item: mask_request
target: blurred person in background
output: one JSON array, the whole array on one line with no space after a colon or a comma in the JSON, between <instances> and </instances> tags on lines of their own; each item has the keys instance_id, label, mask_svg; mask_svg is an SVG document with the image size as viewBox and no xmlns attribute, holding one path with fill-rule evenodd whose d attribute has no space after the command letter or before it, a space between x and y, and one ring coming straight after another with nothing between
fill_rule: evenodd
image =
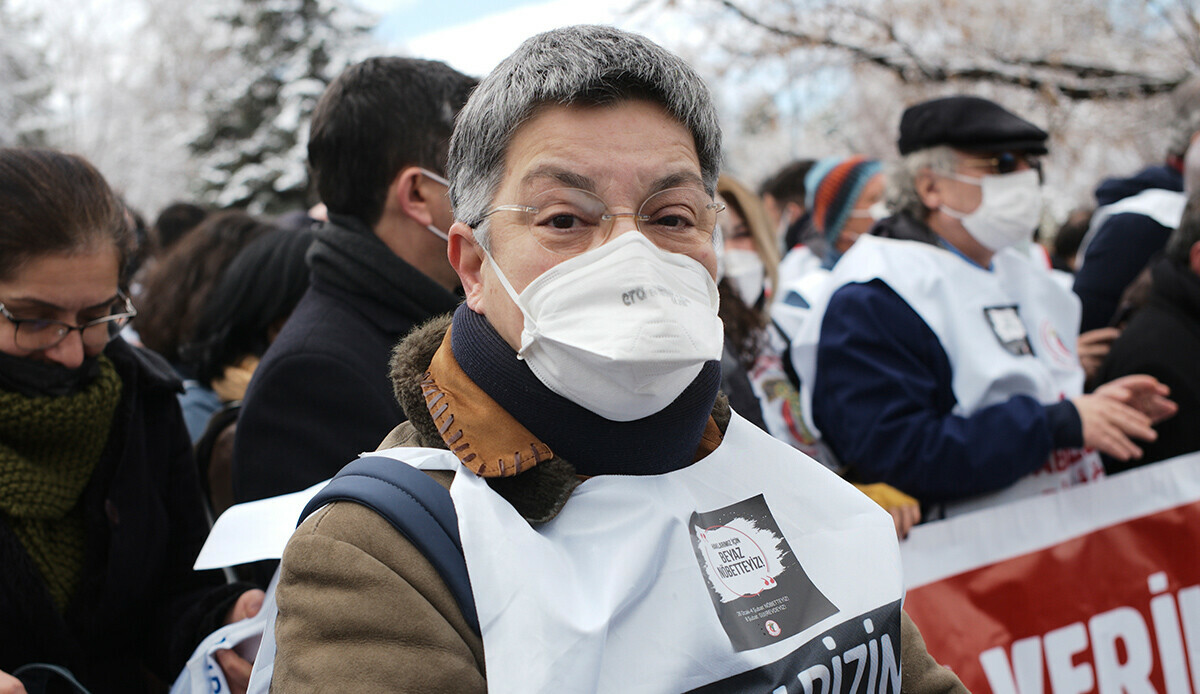
<instances>
[{"instance_id":1,"label":"blurred person in background","mask_svg":"<svg viewBox=\"0 0 1200 694\"><path fill-rule=\"evenodd\" d=\"M325 90L314 111L308 147L308 168L328 218L309 251L310 286L256 370L242 405L235 442L233 490L239 502L296 491L328 478L360 452L374 449L404 415L396 402L386 369L393 344L414 326L459 304L459 281L447 259L446 232L453 220L443 170L454 117L477 82L440 62L381 56L350 66Z\"/></svg>"},{"instance_id":2,"label":"blurred person in background","mask_svg":"<svg viewBox=\"0 0 1200 694\"><path fill-rule=\"evenodd\" d=\"M898 146L903 159L892 173L888 198L895 215L881 221L837 263L826 289L793 345L793 359L800 375L805 418L861 482L886 482L919 499L933 518L1081 483L1104 475L1095 448L1127 461L1143 453L1133 440L1154 441L1153 425L1175 412L1164 386L1148 375L1130 376L1087 395L1082 392L1084 374L1075 351L1079 301L1015 247L1030 240L1041 215L1040 155L1046 154L1046 132L993 102L972 96L953 96L915 104L902 114Z\"/></svg>"},{"instance_id":3,"label":"blurred person in background","mask_svg":"<svg viewBox=\"0 0 1200 694\"><path fill-rule=\"evenodd\" d=\"M1184 193L1183 160L1191 141L1200 131L1200 78L1193 78L1176 89L1172 96L1175 118L1163 163L1143 169L1131 177L1106 179L1095 191L1097 207L1078 253L1074 291L1082 302L1081 333L1112 325L1123 292L1162 248L1179 221L1186 201Z\"/></svg>"},{"instance_id":4,"label":"blurred person in background","mask_svg":"<svg viewBox=\"0 0 1200 694\"><path fill-rule=\"evenodd\" d=\"M724 326L725 346L722 361L722 391L726 393L734 410L778 438L789 438L786 422L789 413L787 391L795 393L783 368L780 353L781 346L773 341L768 312L772 288L775 284L778 255L775 239L760 200L741 183L723 174L717 184L718 197L727 207L718 217L723 243L719 269L720 317ZM798 398L792 397L794 403L798 409Z\"/></svg>"},{"instance_id":5,"label":"blurred person in background","mask_svg":"<svg viewBox=\"0 0 1200 694\"><path fill-rule=\"evenodd\" d=\"M875 222L889 215L883 203L884 181L881 162L861 156L823 159L810 170L811 229L807 243L789 253L792 265L788 268L781 268L777 299L772 310L772 316L789 340L798 334L814 299L821 292L830 270L859 237L869 232Z\"/></svg>"},{"instance_id":6,"label":"blurred person in background","mask_svg":"<svg viewBox=\"0 0 1200 694\"><path fill-rule=\"evenodd\" d=\"M191 567L207 533L189 441L176 399L179 380L162 357L127 344L118 333L136 312L120 288L134 238L125 211L100 174L84 159L50 150L0 149L0 568L0 691L22 691L12 672L34 662L66 667L93 694L165 691L195 646L217 626L256 614L263 594L242 584L226 585L220 572L196 572ZM245 681L250 665L227 650L230 679Z\"/></svg>"},{"instance_id":7,"label":"blurred person in background","mask_svg":"<svg viewBox=\"0 0 1200 694\"><path fill-rule=\"evenodd\" d=\"M277 336L309 285L309 271L304 257L316 235L312 229L289 230L272 229L248 244L231 262L209 294L196 323L193 341L181 347L182 366L198 383L212 391L222 405L212 416L196 448L202 484L209 497L214 517L232 504L231 473L233 439L240 403L261 357Z\"/></svg>"},{"instance_id":8,"label":"blurred person in background","mask_svg":"<svg viewBox=\"0 0 1200 694\"><path fill-rule=\"evenodd\" d=\"M1142 459L1126 461L1105 457L1106 470L1111 473L1200 449L1200 145L1200 137L1192 143L1187 156L1185 172L1189 198L1179 225L1168 239L1163 256L1150 265L1151 281L1146 301L1129 320L1097 374L1097 382L1104 383L1118 379L1128 374L1145 373L1156 377L1171 389L1171 395L1179 407L1178 415L1158 426L1158 439L1146 445Z\"/></svg>"},{"instance_id":9,"label":"blurred person in background","mask_svg":"<svg viewBox=\"0 0 1200 694\"><path fill-rule=\"evenodd\" d=\"M805 177L816 161L808 159L801 159L789 163L765 180L760 186L759 193L772 228L777 238L780 255L784 255L800 241L800 236L808 223L808 210L805 203L806 192Z\"/></svg>"},{"instance_id":10,"label":"blurred person in background","mask_svg":"<svg viewBox=\"0 0 1200 694\"><path fill-rule=\"evenodd\" d=\"M179 348L194 339L197 320L211 290L234 257L250 242L271 230L271 226L242 211L230 210L213 214L174 245L157 264L146 279L142 296L138 300L139 314L134 323L143 345L164 357L184 380L185 391L180 397L187 428L194 442L202 435L212 414L221 407L220 399L207 385L196 379L183 362Z\"/></svg>"},{"instance_id":11,"label":"blurred person in background","mask_svg":"<svg viewBox=\"0 0 1200 694\"><path fill-rule=\"evenodd\" d=\"M1058 228L1054 236L1050 253L1052 266L1056 269L1074 274L1076 266L1076 256L1083 238L1086 234L1094 211L1091 207L1073 209L1065 220Z\"/></svg>"},{"instance_id":12,"label":"blurred person in background","mask_svg":"<svg viewBox=\"0 0 1200 694\"><path fill-rule=\"evenodd\" d=\"M723 175L718 179L717 192L726 209L717 217L724 241L719 264L720 316L724 326L725 346L722 358L722 389L734 410L774 436L836 471L839 467L832 453L816 439L804 423L785 338L770 319L771 295L777 259L770 226L761 202L751 191L730 176ZM917 501L886 485L855 485L892 515L900 538L921 518ZM869 167L851 187L860 189L858 196L874 204L882 197L882 180L876 181ZM835 225L848 226L855 239L869 227L844 209L825 226L835 229L834 236L840 236Z\"/></svg>"}]
</instances>

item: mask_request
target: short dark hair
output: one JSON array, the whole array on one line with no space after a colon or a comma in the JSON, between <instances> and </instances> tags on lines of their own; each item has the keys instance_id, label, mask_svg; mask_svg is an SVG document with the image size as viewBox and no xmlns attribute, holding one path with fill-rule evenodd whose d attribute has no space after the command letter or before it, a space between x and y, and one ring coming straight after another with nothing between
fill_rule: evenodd
<instances>
[{"instance_id":1,"label":"short dark hair","mask_svg":"<svg viewBox=\"0 0 1200 694\"><path fill-rule=\"evenodd\" d=\"M1200 242L1200 191L1191 191L1183 214L1180 222L1167 241L1164 252L1166 257L1180 265L1187 266L1189 262L1191 249L1195 243Z\"/></svg>"},{"instance_id":2,"label":"short dark hair","mask_svg":"<svg viewBox=\"0 0 1200 694\"><path fill-rule=\"evenodd\" d=\"M188 234L167 253L149 274L137 299L138 315L133 322L144 345L165 357L173 364L180 363L179 346L191 341L195 323L208 294L235 255L249 243L269 230L270 226L242 211L230 210L212 214L198 227Z\"/></svg>"},{"instance_id":3,"label":"short dark hair","mask_svg":"<svg viewBox=\"0 0 1200 694\"><path fill-rule=\"evenodd\" d=\"M121 269L125 268L134 248L133 232L124 206L95 167L81 157L48 149L22 148L0 148L0 280L10 279L27 261L49 254L69 254L88 250L107 243L116 248Z\"/></svg>"},{"instance_id":4,"label":"short dark hair","mask_svg":"<svg viewBox=\"0 0 1200 694\"><path fill-rule=\"evenodd\" d=\"M155 241L159 252L164 252L168 250L189 231L197 227L206 217L209 213L203 208L194 204L182 202L176 202L166 207L160 212L153 225Z\"/></svg>"},{"instance_id":5,"label":"short dark hair","mask_svg":"<svg viewBox=\"0 0 1200 694\"><path fill-rule=\"evenodd\" d=\"M407 58L375 57L349 67L329 85L314 110L308 146L308 166L318 194L331 213L351 216L372 227L381 219L388 187L405 166L417 165L441 173L445 168L448 145L455 117L478 82L440 62Z\"/></svg>"},{"instance_id":6,"label":"short dark hair","mask_svg":"<svg viewBox=\"0 0 1200 694\"><path fill-rule=\"evenodd\" d=\"M273 229L246 245L230 263L208 295L195 326L193 341L180 349L182 360L197 380L206 385L221 376L225 369L248 355L261 357L269 345L270 331L289 316L309 285L309 270L305 260L306 253L316 236L311 229L293 230Z\"/></svg>"},{"instance_id":7,"label":"short dark hair","mask_svg":"<svg viewBox=\"0 0 1200 694\"><path fill-rule=\"evenodd\" d=\"M760 184L759 195L770 195L781 203L794 202L804 207L806 193L805 178L809 171L816 162L811 159L801 159L788 164Z\"/></svg>"}]
</instances>

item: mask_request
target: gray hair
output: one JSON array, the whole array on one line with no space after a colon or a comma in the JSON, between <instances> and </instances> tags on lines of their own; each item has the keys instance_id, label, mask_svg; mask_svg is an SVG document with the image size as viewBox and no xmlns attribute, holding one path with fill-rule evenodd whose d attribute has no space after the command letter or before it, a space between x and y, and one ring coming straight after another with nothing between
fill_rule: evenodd
<instances>
[{"instance_id":1,"label":"gray hair","mask_svg":"<svg viewBox=\"0 0 1200 694\"><path fill-rule=\"evenodd\" d=\"M1164 255L1173 261L1186 266L1189 262L1191 248L1200 240L1200 192L1192 191L1189 196L1182 218L1178 226L1172 233L1167 242Z\"/></svg>"},{"instance_id":2,"label":"gray hair","mask_svg":"<svg viewBox=\"0 0 1200 694\"><path fill-rule=\"evenodd\" d=\"M1167 149L1167 156L1183 157L1188 150L1192 137L1200 131L1200 77L1193 77L1184 82L1172 91L1170 100L1173 113L1170 138Z\"/></svg>"},{"instance_id":3,"label":"gray hair","mask_svg":"<svg viewBox=\"0 0 1200 694\"><path fill-rule=\"evenodd\" d=\"M481 225L503 178L506 151L515 132L544 105L606 105L639 98L656 102L692 132L701 168L704 188L713 195L720 170L721 134L716 110L706 84L683 60L644 37L605 26L582 25L557 29L529 38L482 81L460 113L450 144L447 172L450 183L450 196L456 218L476 228L476 240L487 248L487 229Z\"/></svg>"},{"instance_id":4,"label":"gray hair","mask_svg":"<svg viewBox=\"0 0 1200 694\"><path fill-rule=\"evenodd\" d=\"M1193 194L1200 193L1200 139L1197 139L1188 149L1184 159L1184 191L1189 194Z\"/></svg>"},{"instance_id":5,"label":"gray hair","mask_svg":"<svg viewBox=\"0 0 1200 694\"><path fill-rule=\"evenodd\" d=\"M894 213L904 213L916 220L924 222L931 211L923 203L917 190L916 181L923 171L928 170L938 173L949 175L954 173L956 161L955 151L951 147L942 145L912 152L890 167L887 174L885 198L889 209Z\"/></svg>"}]
</instances>

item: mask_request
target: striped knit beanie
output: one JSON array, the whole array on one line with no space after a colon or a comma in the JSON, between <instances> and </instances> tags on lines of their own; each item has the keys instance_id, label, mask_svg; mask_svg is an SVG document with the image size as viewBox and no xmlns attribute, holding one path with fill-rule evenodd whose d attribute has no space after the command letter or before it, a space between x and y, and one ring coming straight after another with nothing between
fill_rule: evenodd
<instances>
[{"instance_id":1,"label":"striped knit beanie","mask_svg":"<svg viewBox=\"0 0 1200 694\"><path fill-rule=\"evenodd\" d=\"M841 157L826 157L816 161L806 175L804 180L805 188L805 209L811 212L814 208L815 196L820 183L831 170L835 166L844 159Z\"/></svg>"},{"instance_id":2,"label":"striped knit beanie","mask_svg":"<svg viewBox=\"0 0 1200 694\"><path fill-rule=\"evenodd\" d=\"M815 228L821 232L831 247L837 240L864 188L871 179L882 170L882 162L861 156L855 156L842 160L830 169L818 185L815 193L812 214Z\"/></svg>"}]
</instances>

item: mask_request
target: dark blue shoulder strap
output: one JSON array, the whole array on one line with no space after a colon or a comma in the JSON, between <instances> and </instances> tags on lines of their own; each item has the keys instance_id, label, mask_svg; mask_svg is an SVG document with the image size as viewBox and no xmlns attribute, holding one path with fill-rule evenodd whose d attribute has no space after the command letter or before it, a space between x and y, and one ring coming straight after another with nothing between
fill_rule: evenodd
<instances>
[{"instance_id":1,"label":"dark blue shoulder strap","mask_svg":"<svg viewBox=\"0 0 1200 694\"><path fill-rule=\"evenodd\" d=\"M435 568L455 598L465 619L476 634L481 634L457 524L457 517L449 492L424 472L402 462L382 456L364 456L345 466L304 508L298 523L323 506L336 501L350 501L367 507L383 517L415 546Z\"/></svg>"}]
</instances>

